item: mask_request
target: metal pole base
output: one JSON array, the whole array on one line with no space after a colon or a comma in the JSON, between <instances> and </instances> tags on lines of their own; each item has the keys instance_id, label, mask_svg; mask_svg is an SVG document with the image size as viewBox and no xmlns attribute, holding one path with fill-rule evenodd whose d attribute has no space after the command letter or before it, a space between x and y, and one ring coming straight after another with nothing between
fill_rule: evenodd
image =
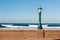
<instances>
[{"instance_id":1,"label":"metal pole base","mask_svg":"<svg viewBox=\"0 0 60 40\"><path fill-rule=\"evenodd\" d=\"M38 26L38 29L42 29L42 26Z\"/></svg>"}]
</instances>

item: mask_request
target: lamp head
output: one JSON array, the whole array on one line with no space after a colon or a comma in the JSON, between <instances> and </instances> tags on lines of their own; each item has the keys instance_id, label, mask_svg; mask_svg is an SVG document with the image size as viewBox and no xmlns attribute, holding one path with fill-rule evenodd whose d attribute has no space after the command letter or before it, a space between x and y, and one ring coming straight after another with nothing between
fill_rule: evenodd
<instances>
[{"instance_id":1,"label":"lamp head","mask_svg":"<svg viewBox=\"0 0 60 40\"><path fill-rule=\"evenodd\" d=\"M38 9L39 14L41 11L42 13L42 8L40 6Z\"/></svg>"}]
</instances>

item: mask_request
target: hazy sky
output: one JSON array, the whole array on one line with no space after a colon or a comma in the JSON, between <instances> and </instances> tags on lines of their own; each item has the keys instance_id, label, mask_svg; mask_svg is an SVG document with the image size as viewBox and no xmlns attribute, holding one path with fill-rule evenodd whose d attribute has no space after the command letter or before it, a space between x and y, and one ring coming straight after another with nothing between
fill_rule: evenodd
<instances>
[{"instance_id":1,"label":"hazy sky","mask_svg":"<svg viewBox=\"0 0 60 40\"><path fill-rule=\"evenodd\" d=\"M38 13L37 9L39 6L40 5L41 5L43 9L42 16L42 23L60 23L60 0L0 0L0 23L38 23L39 19L38 21Z\"/></svg>"}]
</instances>

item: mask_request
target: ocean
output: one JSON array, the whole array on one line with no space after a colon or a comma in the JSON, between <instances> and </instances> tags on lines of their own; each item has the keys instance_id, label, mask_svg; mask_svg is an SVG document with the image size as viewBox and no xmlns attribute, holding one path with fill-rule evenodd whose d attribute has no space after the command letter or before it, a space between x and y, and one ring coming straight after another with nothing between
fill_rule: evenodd
<instances>
[{"instance_id":1,"label":"ocean","mask_svg":"<svg viewBox=\"0 0 60 40\"><path fill-rule=\"evenodd\" d=\"M39 23L0 23L0 30L38 30L38 27ZM45 30L60 30L60 23L42 23L42 28Z\"/></svg>"},{"instance_id":2,"label":"ocean","mask_svg":"<svg viewBox=\"0 0 60 40\"><path fill-rule=\"evenodd\" d=\"M1 24L9 25L18 26L24 26L35 25L39 25L39 23L0 23ZM60 26L60 23L42 23L42 25L43 25L54 26L52 27L56 26Z\"/></svg>"}]
</instances>

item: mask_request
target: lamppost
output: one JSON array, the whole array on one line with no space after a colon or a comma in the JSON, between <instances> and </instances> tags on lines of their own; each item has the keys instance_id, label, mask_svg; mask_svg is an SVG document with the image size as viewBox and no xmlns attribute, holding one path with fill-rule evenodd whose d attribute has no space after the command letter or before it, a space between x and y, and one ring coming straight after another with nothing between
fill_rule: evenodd
<instances>
[{"instance_id":1,"label":"lamppost","mask_svg":"<svg viewBox=\"0 0 60 40\"><path fill-rule=\"evenodd\" d=\"M38 8L39 18L39 22L38 29L42 29L41 19L41 15L42 9L41 7Z\"/></svg>"}]
</instances>

